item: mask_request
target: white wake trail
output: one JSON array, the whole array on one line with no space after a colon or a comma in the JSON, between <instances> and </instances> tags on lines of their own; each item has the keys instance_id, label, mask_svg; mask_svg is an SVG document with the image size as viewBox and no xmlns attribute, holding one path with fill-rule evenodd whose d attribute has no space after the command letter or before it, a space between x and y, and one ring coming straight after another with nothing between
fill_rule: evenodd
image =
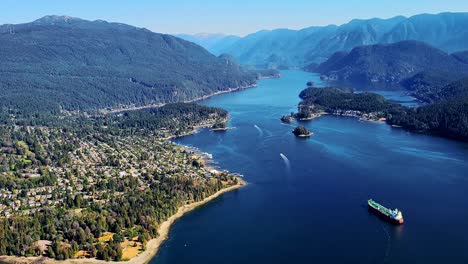
<instances>
[{"instance_id":1,"label":"white wake trail","mask_svg":"<svg viewBox=\"0 0 468 264\"><path fill-rule=\"evenodd\" d=\"M259 127L256 125L253 126L258 130L260 136L263 136L263 130Z\"/></svg>"},{"instance_id":2,"label":"white wake trail","mask_svg":"<svg viewBox=\"0 0 468 264\"><path fill-rule=\"evenodd\" d=\"M290 162L289 160L284 154L280 153L280 155L284 162L288 170L289 168L290 170Z\"/></svg>"}]
</instances>

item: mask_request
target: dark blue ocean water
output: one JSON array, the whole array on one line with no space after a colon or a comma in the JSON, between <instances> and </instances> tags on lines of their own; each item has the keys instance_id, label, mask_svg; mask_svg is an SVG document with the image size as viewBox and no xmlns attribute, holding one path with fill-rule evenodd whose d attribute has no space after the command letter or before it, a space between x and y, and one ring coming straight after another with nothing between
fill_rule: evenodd
<instances>
[{"instance_id":1,"label":"dark blue ocean water","mask_svg":"<svg viewBox=\"0 0 468 264\"><path fill-rule=\"evenodd\" d=\"M236 128L225 132L203 131L195 135L177 139L176 143L192 146L213 154L214 159L223 168L243 174L249 186L227 194L185 216L172 226L169 238L151 263L166 264L191 263L388 263L468 263L468 145L441 138L411 133L382 124L358 121L354 118L326 116L303 124L316 134L310 139L298 139L291 134L292 126L281 124L278 117L295 110L299 100L297 96L308 80L320 81L316 75L298 71L285 71L281 79L262 80L258 88L217 96L202 103L207 105L221 107L229 110L231 117L230 125ZM393 226L382 221L367 211L366 200L371 197L389 207L402 209L406 221L403 226ZM399 97L394 91L390 93L394 100Z\"/></svg>"}]
</instances>

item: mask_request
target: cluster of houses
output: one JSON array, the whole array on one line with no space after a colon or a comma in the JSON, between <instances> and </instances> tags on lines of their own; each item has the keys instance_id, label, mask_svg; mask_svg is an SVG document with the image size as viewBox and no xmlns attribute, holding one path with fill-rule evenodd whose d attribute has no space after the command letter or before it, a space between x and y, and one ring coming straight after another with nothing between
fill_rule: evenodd
<instances>
[{"instance_id":1,"label":"cluster of houses","mask_svg":"<svg viewBox=\"0 0 468 264\"><path fill-rule=\"evenodd\" d=\"M367 113L359 111L351 110L335 110L333 113L334 115L347 116L360 118L360 119L368 121L384 121L385 119L379 117L378 114L379 113Z\"/></svg>"},{"instance_id":2,"label":"cluster of houses","mask_svg":"<svg viewBox=\"0 0 468 264\"><path fill-rule=\"evenodd\" d=\"M7 201L0 205L0 215L7 217L11 216L13 212L17 212L21 211L21 214L27 214L35 212L39 208L46 206L53 206L64 201L59 199L53 200L53 193L56 187L52 186L48 186L44 187L40 187L24 190L16 190L10 191L6 189L0 190L0 201Z\"/></svg>"},{"instance_id":3,"label":"cluster of houses","mask_svg":"<svg viewBox=\"0 0 468 264\"><path fill-rule=\"evenodd\" d=\"M191 151L166 141L162 141L152 137L116 137L111 141L111 145L102 141L80 141L78 149L69 153L70 163L60 166L47 165L47 170L57 176L57 181L51 186L44 186L28 189L9 190L5 189L0 189L0 216L7 217L14 215L24 215L31 214L46 207L53 207L62 206L67 195L75 196L79 194L84 199L94 200L94 202L105 203L106 196L123 194L115 192L110 193L103 187L95 187L102 181L111 181L116 178L133 177L138 186L137 191L143 191L152 186L147 178L148 174L155 174L170 177L180 175L209 179L219 171L201 166L193 166L193 160L198 157ZM30 168L25 174L30 175L24 178L36 178L42 175L35 173L38 168ZM155 185L155 180L150 182Z\"/></svg>"}]
</instances>

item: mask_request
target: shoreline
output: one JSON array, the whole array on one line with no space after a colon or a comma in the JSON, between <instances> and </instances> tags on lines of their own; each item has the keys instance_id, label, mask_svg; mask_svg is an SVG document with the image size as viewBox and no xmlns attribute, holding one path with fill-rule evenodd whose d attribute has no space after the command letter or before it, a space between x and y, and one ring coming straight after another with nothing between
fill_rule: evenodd
<instances>
[{"instance_id":1,"label":"shoreline","mask_svg":"<svg viewBox=\"0 0 468 264\"><path fill-rule=\"evenodd\" d=\"M227 127L225 128L212 128L211 131L226 131L231 130L236 128L234 127Z\"/></svg>"},{"instance_id":2,"label":"shoreline","mask_svg":"<svg viewBox=\"0 0 468 264\"><path fill-rule=\"evenodd\" d=\"M327 112L321 111L321 112L312 114L312 116L307 118L300 118L296 120L301 121L309 121L322 117L323 115L327 115L332 114Z\"/></svg>"},{"instance_id":3,"label":"shoreline","mask_svg":"<svg viewBox=\"0 0 468 264\"><path fill-rule=\"evenodd\" d=\"M248 184L240 177L236 176L238 184L224 188L207 197L201 201L189 203L178 208L177 212L166 220L162 222L158 229L159 236L148 241L146 245L146 250L141 252L133 258L126 261L111 261L99 260L95 258L70 259L64 260L57 260L42 256L36 257L0 256L0 264L104 264L108 263L117 264L147 264L156 256L160 248L169 237L170 228L175 222L186 214L196 209L201 206L206 204L228 192L230 192L246 186ZM171 139L195 134L199 132L199 129L211 127L214 123L210 123L208 124L194 126L193 130L182 135L176 136L174 135L164 138L159 139L167 141ZM193 153L200 158L207 168L207 169L217 171L216 169L208 165L206 158L196 153ZM230 118L229 114L222 122L228 122ZM188 150L187 146L176 144L185 149Z\"/></svg>"},{"instance_id":4,"label":"shoreline","mask_svg":"<svg viewBox=\"0 0 468 264\"><path fill-rule=\"evenodd\" d=\"M40 264L103 264L107 263L124 264L143 264L148 263L156 256L164 242L168 239L170 230L174 223L185 215L201 206L206 204L228 192L234 191L247 185L245 181L238 177L235 177L239 180L238 184L224 188L198 202L194 202L181 206L175 214L170 217L159 226L158 231L159 236L148 241L146 247L146 249L133 258L127 261L107 261L95 259L76 259L58 260L42 257L27 257L5 256L0 256L0 263L29 264L35 263Z\"/></svg>"},{"instance_id":5,"label":"shoreline","mask_svg":"<svg viewBox=\"0 0 468 264\"><path fill-rule=\"evenodd\" d=\"M162 222L158 229L159 236L148 241L146 245L146 250L141 252L133 258L126 261L109 261L99 260L95 258L70 259L64 260L57 260L42 256L36 257L0 256L0 264L103 264L107 263L126 264L145 264L150 262L157 254L160 248L168 238L171 226L175 222L186 214L196 209L201 206L206 204L228 192L234 191L247 185L247 184L244 180L237 176L238 184L224 188L207 197L201 201L189 203L178 208L177 212L166 220ZM194 126L194 130L178 136L174 135L164 138L159 139L167 141L171 139L195 134L199 132L199 129L211 127L215 122ZM207 165L207 158L195 153L202 161L209 170L217 170ZM230 118L229 114L222 122L228 122ZM181 147L188 150L187 146L179 145ZM199 100L206 99L215 95L212 95ZM227 93L233 91L225 91L221 93ZM155 106L146 106L150 108ZM239 88L238 90L247 88Z\"/></svg>"},{"instance_id":6,"label":"shoreline","mask_svg":"<svg viewBox=\"0 0 468 264\"><path fill-rule=\"evenodd\" d=\"M235 88L229 88L225 90L216 92L208 95L203 96L190 100L181 102L185 103L192 103L205 100L218 95L245 90L246 89L253 88L258 86L258 81L266 79L277 79L282 77L282 74L277 74L279 75L263 76L259 77L256 82L244 86L240 86ZM157 104L152 104L140 106L132 106L128 108L118 108L107 110L103 109L99 110L100 113L105 115L119 113L127 111L132 111L145 109L152 108L163 107L169 103L159 103Z\"/></svg>"},{"instance_id":7,"label":"shoreline","mask_svg":"<svg viewBox=\"0 0 468 264\"><path fill-rule=\"evenodd\" d=\"M220 91L207 95L190 100L186 101L182 101L182 103L192 103L202 101L218 95L235 92L240 91L251 88L257 87L258 83L256 82L249 85L236 87L237 88L229 88L226 90ZM100 110L101 114L107 115L108 114L114 114L123 112L128 111L133 111L151 108L155 108L162 107L170 103L159 103L157 104L152 104L141 106L137 106L126 108L119 108L108 110ZM265 78L265 79L274 78L272 77L267 77L269 78Z\"/></svg>"},{"instance_id":8,"label":"shoreline","mask_svg":"<svg viewBox=\"0 0 468 264\"><path fill-rule=\"evenodd\" d=\"M0 264L104 264L108 263L125 264L147 264L156 256L160 248L168 238L171 226L175 222L186 214L196 209L201 206L206 204L228 192L236 190L246 186L247 184L240 176L234 176L238 181L237 185L230 186L222 189L198 202L193 202L179 207L176 213L160 224L158 231L159 236L148 241L146 245L146 249L130 260L124 261L110 261L100 260L93 258L57 260L42 256L32 257L4 256L0 255ZM205 100L218 95L240 91L258 86L258 81L249 85L232 88L223 91L219 91L212 94L193 99L183 103L191 103ZM108 114L120 113L126 111L132 111L151 108L162 107L168 103L161 103L136 107L122 108L107 110L100 110L101 114L107 115ZM195 126L193 130L185 134L177 136L173 135L165 138L160 138L160 140L169 140L175 138L191 135L198 133L200 128L207 128L213 125L213 123ZM277 76L269 76L257 79L281 78L281 75ZM206 163L206 159L200 156L202 160ZM223 121L228 122L229 116ZM215 169L208 166L208 168ZM222 130L227 130L232 128Z\"/></svg>"},{"instance_id":9,"label":"shoreline","mask_svg":"<svg viewBox=\"0 0 468 264\"><path fill-rule=\"evenodd\" d=\"M296 137L303 138L308 138L314 135L313 134L311 131L309 134L304 134L296 135Z\"/></svg>"},{"instance_id":10,"label":"shoreline","mask_svg":"<svg viewBox=\"0 0 468 264\"><path fill-rule=\"evenodd\" d=\"M387 124L386 119L387 118L381 118L377 120L371 119L356 115L338 114L339 113L327 112L321 112L314 114L314 116L307 118L301 118L297 120L300 121L304 122L308 121L311 121L315 119L319 118L325 115L329 115L339 117L349 117L356 118L360 121L376 123L381 124Z\"/></svg>"},{"instance_id":11,"label":"shoreline","mask_svg":"<svg viewBox=\"0 0 468 264\"><path fill-rule=\"evenodd\" d=\"M162 138L159 139L167 141L172 139L179 138L196 134L201 131L198 130L200 129L204 129L208 128L208 129L218 122L220 121L216 121L214 122L213 122L201 125L197 125L193 127L193 130L192 130L180 135L172 135ZM226 123L230 120L230 116L228 115L226 118L221 120L221 122ZM213 131L226 131L233 128L228 128L222 130L210 129Z\"/></svg>"}]
</instances>

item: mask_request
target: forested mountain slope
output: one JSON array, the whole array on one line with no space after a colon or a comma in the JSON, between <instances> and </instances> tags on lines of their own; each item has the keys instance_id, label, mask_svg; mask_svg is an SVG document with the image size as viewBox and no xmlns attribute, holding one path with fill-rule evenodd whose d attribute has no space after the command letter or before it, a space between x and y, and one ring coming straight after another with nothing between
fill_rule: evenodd
<instances>
[{"instance_id":1,"label":"forested mountain slope","mask_svg":"<svg viewBox=\"0 0 468 264\"><path fill-rule=\"evenodd\" d=\"M307 28L300 30L279 29L275 30L264 30L247 36L234 42L228 38L224 44L222 40L216 44L224 49L215 51L218 53L228 53L234 56L240 63L272 68L283 67L303 67L311 63L321 63L336 52L341 51L349 51L358 46L398 42L406 40L414 40L426 42L430 45L449 53L468 50L468 13L443 13L439 14L424 14L408 17L399 16L387 19L355 19L345 24L339 26L333 25Z\"/></svg>"},{"instance_id":2,"label":"forested mountain slope","mask_svg":"<svg viewBox=\"0 0 468 264\"><path fill-rule=\"evenodd\" d=\"M148 30L127 25L102 21L88 21L76 18L57 16L48 16L30 23L0 26L0 107L15 114L28 114L36 112L50 112L55 113L61 110L85 110L124 105L141 105L189 100L231 88L252 85L256 82L256 74L245 71L235 64L214 56L198 45L172 36L154 33Z\"/></svg>"},{"instance_id":3,"label":"forested mountain slope","mask_svg":"<svg viewBox=\"0 0 468 264\"><path fill-rule=\"evenodd\" d=\"M436 48L430 46L425 43L417 41L403 41L391 44L380 44L356 47L350 53L339 52L334 55L328 60L318 66L315 70L321 73L324 79L357 81L364 82L375 82L398 83L403 80L422 72L430 72L443 74L452 76L456 79L457 76L461 77L465 74L468 74L468 64L464 63L461 59L450 55Z\"/></svg>"}]
</instances>

